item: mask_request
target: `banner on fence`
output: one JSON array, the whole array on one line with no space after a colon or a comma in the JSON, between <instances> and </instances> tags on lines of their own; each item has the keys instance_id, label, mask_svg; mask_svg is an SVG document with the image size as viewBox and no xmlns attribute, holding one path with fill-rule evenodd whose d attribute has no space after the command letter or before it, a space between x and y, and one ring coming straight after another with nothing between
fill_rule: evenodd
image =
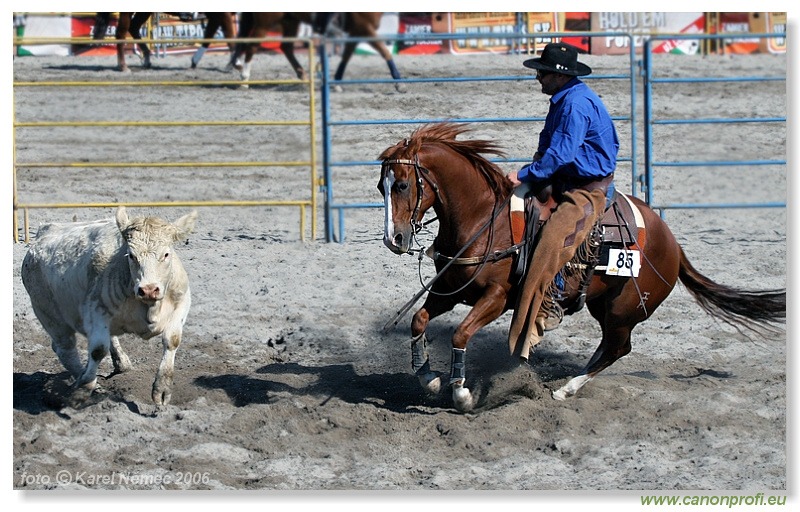
<instances>
[{"instance_id":1,"label":"banner on fence","mask_svg":"<svg viewBox=\"0 0 800 512\"><path fill-rule=\"evenodd\" d=\"M785 38L742 37L741 34L786 33L786 12L771 12L767 13L755 12L713 12L707 14L708 19L706 31L710 34L737 34L737 37L728 37L710 42L708 53L740 54L763 53L772 53L777 54L786 52L786 42Z\"/></svg>"},{"instance_id":2,"label":"banner on fence","mask_svg":"<svg viewBox=\"0 0 800 512\"><path fill-rule=\"evenodd\" d=\"M549 12L532 12L524 13L508 12L486 13L457 12L453 13L432 13L432 33L448 33L476 35L467 39L446 41L442 46L448 53L457 54L492 53L507 53L515 49L521 49L529 53L537 52L554 39L544 34L551 32L556 32L560 30L557 13ZM523 33L542 34L542 37L535 37L531 39L519 39L504 37L505 34Z\"/></svg>"},{"instance_id":3,"label":"banner on fence","mask_svg":"<svg viewBox=\"0 0 800 512\"><path fill-rule=\"evenodd\" d=\"M591 54L608 55L628 54L630 50L629 45L634 44L637 53L641 53L644 42L648 36L656 34L682 34L703 33L705 21L704 13L700 12L677 13L673 12L592 12L591 17L591 30L595 32L619 32L621 36L600 36L591 38ZM672 53L695 54L699 52L700 46L699 40L676 39L664 42L654 51L660 53ZM628 38L623 34L631 34L633 38Z\"/></svg>"},{"instance_id":4,"label":"banner on fence","mask_svg":"<svg viewBox=\"0 0 800 512\"><path fill-rule=\"evenodd\" d=\"M40 37L57 38L71 38L71 17L67 15L63 16L48 16L26 15L14 20L16 35L25 38L36 38ZM70 47L66 44L48 44L40 45L20 46L17 50L17 55L34 55L38 56L49 55L60 55L65 56L70 54Z\"/></svg>"},{"instance_id":5,"label":"banner on fence","mask_svg":"<svg viewBox=\"0 0 800 512\"><path fill-rule=\"evenodd\" d=\"M564 13L544 12L510 13L399 13L401 34L413 35L458 33L471 35L475 33L475 38L459 41L442 41L436 39L398 42L398 54L433 54L438 53L459 54L502 53L516 50L527 53L538 52L548 43L556 39L546 35L551 32L580 31L589 31L589 13L577 12ZM589 52L589 40L586 36L563 37L562 40L574 45L584 52ZM510 39L502 35L513 33L542 34L530 39Z\"/></svg>"},{"instance_id":6,"label":"banner on fence","mask_svg":"<svg viewBox=\"0 0 800 512\"><path fill-rule=\"evenodd\" d=\"M583 52L602 55L620 55L629 53L631 43L639 54L645 40L649 35L696 34L786 33L787 12L750 13L648 12L528 12L524 13L506 12L491 13L461 12L449 13L384 13L379 32L382 37L397 34L418 35L431 34L432 38L409 41L400 40L387 43L392 53L409 54L467 54L520 52L535 53L555 39L547 35L553 32L619 32L618 36L564 36L562 40L576 46ZM785 37L765 38L744 38L736 36L717 41L704 41L705 49L696 39L673 39L662 41L652 50L656 53L749 53L760 52L778 54L786 53ZM23 13L13 19L17 37L90 37L94 28L94 14L88 13L38 15ZM17 55L83 55L112 54L116 51L113 41L116 31L116 12L111 20L102 43L79 44L26 45L16 49ZM142 37L157 39L203 39L206 21L203 14L191 21L182 21L176 17L161 13L158 20L142 27ZM181 53L195 51L197 43L158 43L153 50L161 53ZM441 41L434 38L437 33L452 33L469 35L469 39ZM279 41L261 43L261 50L280 52ZM311 26L301 22L298 37L311 37ZM367 43L360 43L357 52L362 53L375 53ZM211 44L211 50L227 50L227 45L221 42ZM533 35L528 39L508 38L512 34L527 33ZM277 27L266 36L277 39L282 36ZM218 30L214 37L223 38L222 32Z\"/></svg>"},{"instance_id":7,"label":"banner on fence","mask_svg":"<svg viewBox=\"0 0 800 512\"><path fill-rule=\"evenodd\" d=\"M770 33L786 33L787 19L787 12L769 12L767 15L767 24L765 32ZM765 41L766 45L766 51L773 53L786 53L787 47L785 38L770 38Z\"/></svg>"}]
</instances>

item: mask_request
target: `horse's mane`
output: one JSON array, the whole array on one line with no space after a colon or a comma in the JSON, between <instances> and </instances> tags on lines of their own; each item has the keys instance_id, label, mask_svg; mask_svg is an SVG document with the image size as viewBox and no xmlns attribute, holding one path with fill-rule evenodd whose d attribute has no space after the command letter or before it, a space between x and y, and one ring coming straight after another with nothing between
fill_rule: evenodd
<instances>
[{"instance_id":1,"label":"horse's mane","mask_svg":"<svg viewBox=\"0 0 800 512\"><path fill-rule=\"evenodd\" d=\"M402 153L418 154L424 144L439 144L447 147L466 158L484 177L498 198L508 196L512 187L511 183L497 165L487 159L484 155L496 155L505 158L505 153L497 143L487 140L455 140L459 135L471 131L466 124L443 122L442 123L428 124L417 128L408 139L404 139L386 150L379 156L380 160L396 158Z\"/></svg>"}]
</instances>

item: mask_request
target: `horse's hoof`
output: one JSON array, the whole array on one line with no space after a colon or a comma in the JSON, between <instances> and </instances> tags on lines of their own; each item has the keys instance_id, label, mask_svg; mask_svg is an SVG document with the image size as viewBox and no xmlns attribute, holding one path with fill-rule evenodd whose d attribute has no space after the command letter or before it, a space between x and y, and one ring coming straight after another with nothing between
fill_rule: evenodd
<instances>
[{"instance_id":1,"label":"horse's hoof","mask_svg":"<svg viewBox=\"0 0 800 512\"><path fill-rule=\"evenodd\" d=\"M405 84L400 83L396 83L395 86L396 91L400 93L406 93L408 90Z\"/></svg>"},{"instance_id":2,"label":"horse's hoof","mask_svg":"<svg viewBox=\"0 0 800 512\"><path fill-rule=\"evenodd\" d=\"M240 84L239 87L240 90L248 90L249 88L249 84Z\"/></svg>"},{"instance_id":3,"label":"horse's hoof","mask_svg":"<svg viewBox=\"0 0 800 512\"><path fill-rule=\"evenodd\" d=\"M561 388L557 390L552 392L552 398L559 401L565 401L568 397L573 396L567 392L562 388Z\"/></svg>"},{"instance_id":4,"label":"horse's hoof","mask_svg":"<svg viewBox=\"0 0 800 512\"><path fill-rule=\"evenodd\" d=\"M343 92L343 88L339 85L335 85L332 89L334 93L339 93Z\"/></svg>"},{"instance_id":5,"label":"horse's hoof","mask_svg":"<svg viewBox=\"0 0 800 512\"><path fill-rule=\"evenodd\" d=\"M419 382L423 389L430 394L439 394L442 388L440 375L439 375L434 372L430 372L424 374L418 375Z\"/></svg>"},{"instance_id":6,"label":"horse's hoof","mask_svg":"<svg viewBox=\"0 0 800 512\"><path fill-rule=\"evenodd\" d=\"M468 412L472 410L474 406L473 398L468 388L460 386L453 386L453 397L454 407L461 412Z\"/></svg>"}]
</instances>

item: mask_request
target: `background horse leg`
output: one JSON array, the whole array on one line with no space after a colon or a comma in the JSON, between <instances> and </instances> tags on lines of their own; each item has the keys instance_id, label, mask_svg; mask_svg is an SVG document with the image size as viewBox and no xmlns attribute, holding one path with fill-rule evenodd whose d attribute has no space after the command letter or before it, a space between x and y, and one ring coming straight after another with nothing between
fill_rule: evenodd
<instances>
[{"instance_id":1,"label":"background horse leg","mask_svg":"<svg viewBox=\"0 0 800 512\"><path fill-rule=\"evenodd\" d=\"M370 44L385 60L390 71L392 78L396 80L400 80L401 76L396 66L391 53L383 41L371 41ZM399 92L406 92L406 88L404 84L400 83L395 83L395 89Z\"/></svg>"},{"instance_id":2,"label":"background horse leg","mask_svg":"<svg viewBox=\"0 0 800 512\"><path fill-rule=\"evenodd\" d=\"M117 41L117 69L122 72L129 72L129 68L127 66L125 56L124 42L130 29L133 13L127 12L120 12L115 37Z\"/></svg>"},{"instance_id":3,"label":"background horse leg","mask_svg":"<svg viewBox=\"0 0 800 512\"><path fill-rule=\"evenodd\" d=\"M397 80L402 79L396 67L391 54L382 41L371 41L370 45L383 56L389 67L392 77ZM346 67L356 48L357 43L348 41L345 45L339 66L337 68L334 78L336 80L342 80ZM399 92L406 92L406 87L401 83L395 83L395 89ZM336 92L341 92L342 88L338 84L335 88Z\"/></svg>"},{"instance_id":4,"label":"background horse leg","mask_svg":"<svg viewBox=\"0 0 800 512\"><path fill-rule=\"evenodd\" d=\"M291 20L284 16L285 13L248 13L250 16L250 22L244 22L250 25L251 29L248 37L255 38L265 38L270 27L280 20L283 27L283 31L284 37L295 37L299 22L295 20ZM249 78L251 73L252 59L256 50L259 46L258 43L247 43L245 46L245 59L241 69L241 79L246 82ZM299 65L294 58L293 51L293 47L286 46L286 43L282 43L281 48L295 68L296 72ZM295 33L287 32L293 25ZM248 84L243 84L241 88L248 88ZM240 31L247 26L240 26Z\"/></svg>"},{"instance_id":5,"label":"background horse leg","mask_svg":"<svg viewBox=\"0 0 800 512\"><path fill-rule=\"evenodd\" d=\"M130 21L130 25L128 31L135 41L140 41L136 43L142 52L142 66L147 69L151 68L150 50L147 44L140 42L141 38L140 29L153 13L140 13L136 12Z\"/></svg>"},{"instance_id":6,"label":"background horse leg","mask_svg":"<svg viewBox=\"0 0 800 512\"><path fill-rule=\"evenodd\" d=\"M347 64L352 56L357 45L357 43L353 42L347 42L344 47L341 59L334 76L334 80L338 81L342 79L346 68ZM333 88L337 92L342 92L341 86L337 85Z\"/></svg>"},{"instance_id":7,"label":"background horse leg","mask_svg":"<svg viewBox=\"0 0 800 512\"><path fill-rule=\"evenodd\" d=\"M226 39L232 39L236 36L234 27L232 14L228 12L218 12L214 13L205 13L207 18L207 22L203 38L206 39L213 39L219 28L222 28L223 34ZM196 68L198 64L211 44L209 41L203 43L196 51L191 60L191 68ZM229 42L228 45L232 55L236 48L235 43Z\"/></svg>"},{"instance_id":8,"label":"background horse leg","mask_svg":"<svg viewBox=\"0 0 800 512\"><path fill-rule=\"evenodd\" d=\"M344 24L346 32L353 37L373 38L377 37L383 13L359 12L348 13ZM387 64L393 79L400 80L401 76L396 66L391 53L384 42L380 40L373 40L368 43L380 54ZM346 43L341 62L336 73L336 80L342 80L346 66L356 47L356 43ZM406 92L405 84L395 83L395 89L399 92Z\"/></svg>"},{"instance_id":9,"label":"background horse leg","mask_svg":"<svg viewBox=\"0 0 800 512\"><path fill-rule=\"evenodd\" d=\"M242 55L246 54L247 48L253 43L235 43L231 52L229 61L224 70L229 72L235 69L241 72L243 69L243 64L241 60ZM242 38L249 37L252 31L254 24L254 18L253 13L245 12L241 12L239 15L237 38Z\"/></svg>"},{"instance_id":10,"label":"background horse leg","mask_svg":"<svg viewBox=\"0 0 800 512\"><path fill-rule=\"evenodd\" d=\"M293 41L286 41L281 43L280 47L289 62L299 80L307 80L308 76L305 70L295 57ZM286 16L282 19L283 37L286 38L293 38L297 37L299 26L299 20L292 16Z\"/></svg>"},{"instance_id":11,"label":"background horse leg","mask_svg":"<svg viewBox=\"0 0 800 512\"><path fill-rule=\"evenodd\" d=\"M91 36L93 40L102 40L105 38L108 26L110 22L112 12L98 12L95 17L94 26L92 30Z\"/></svg>"}]
</instances>

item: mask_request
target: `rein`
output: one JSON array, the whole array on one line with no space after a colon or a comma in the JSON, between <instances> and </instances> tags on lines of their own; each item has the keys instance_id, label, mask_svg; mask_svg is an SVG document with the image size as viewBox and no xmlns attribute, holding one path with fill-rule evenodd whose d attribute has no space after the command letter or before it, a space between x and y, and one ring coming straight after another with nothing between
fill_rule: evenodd
<instances>
[{"instance_id":1,"label":"rein","mask_svg":"<svg viewBox=\"0 0 800 512\"><path fill-rule=\"evenodd\" d=\"M483 233L493 225L499 214L509 204L513 193L509 195L499 206L495 203L491 217L459 250L454 256L449 257L432 250L432 245L428 250L418 249L420 265L423 253L434 259L444 259L448 260L444 267L432 278L426 283L422 283L422 289L398 311L395 317L384 325L384 332L397 325L401 319L421 297L426 292L433 293L440 296L453 295L462 291L475 280L488 262L502 259L516 252L526 242L524 241L503 251L488 252L492 242L494 230L490 231L490 239L487 245L487 253L480 257L464 258L459 258ZM413 166L415 170L417 189L417 201L410 221L415 235L426 225L416 220L422 203L422 194L424 190L423 180L428 182L441 203L438 186L428 178L429 170L419 164L419 158L415 155L414 160L402 159L383 160L382 167L394 164L403 164ZM447 293L437 293L432 290L432 284L449 269L451 265L481 265L465 285L454 291ZM409 250L410 254L414 250Z\"/></svg>"}]
</instances>

